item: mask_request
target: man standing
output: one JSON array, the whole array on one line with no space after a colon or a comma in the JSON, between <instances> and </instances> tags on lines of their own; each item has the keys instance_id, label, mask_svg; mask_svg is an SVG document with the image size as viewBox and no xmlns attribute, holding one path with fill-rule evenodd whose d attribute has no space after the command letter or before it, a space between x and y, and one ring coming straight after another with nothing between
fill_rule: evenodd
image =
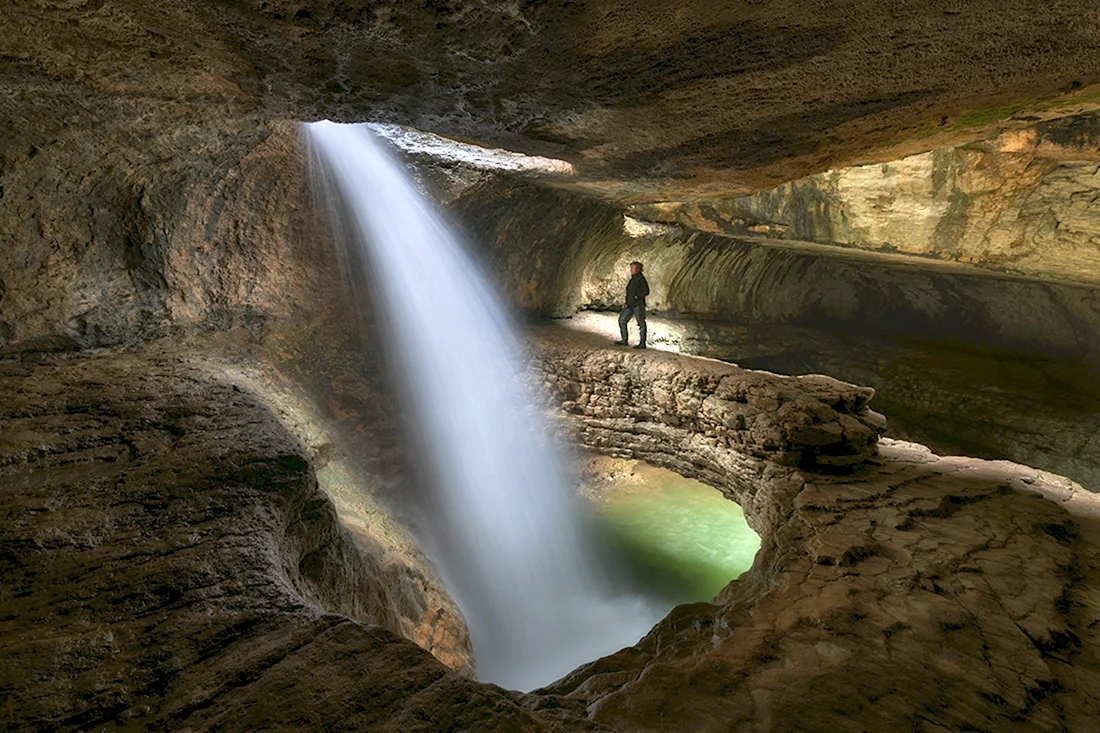
<instances>
[{"instance_id":1,"label":"man standing","mask_svg":"<svg viewBox=\"0 0 1100 733\"><path fill-rule=\"evenodd\" d=\"M613 342L618 345L628 345L628 323L632 317L637 321L639 332L639 343L633 348L640 349L646 349L645 297L650 293L647 281L642 273L643 267L641 262L635 261L630 264L631 277L626 287L626 297L624 306L619 317L621 340Z\"/></svg>"}]
</instances>

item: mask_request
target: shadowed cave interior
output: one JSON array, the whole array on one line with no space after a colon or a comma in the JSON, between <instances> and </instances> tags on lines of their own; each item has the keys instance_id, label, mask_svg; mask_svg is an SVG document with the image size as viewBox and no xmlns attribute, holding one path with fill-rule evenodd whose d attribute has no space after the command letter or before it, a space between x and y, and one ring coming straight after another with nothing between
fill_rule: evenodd
<instances>
[{"instance_id":1,"label":"shadowed cave interior","mask_svg":"<svg viewBox=\"0 0 1100 733\"><path fill-rule=\"evenodd\" d=\"M1089 4L871 2L590 3L76 2L34 0L0 18L0 315L0 723L5 730L1100 731L1100 177L1100 21ZM549 439L568 451L571 491L595 512L603 550L630 566L626 575L668 603L638 639L523 691L481 681L470 621L426 535L424 445L414 440L376 273L327 214L300 123L369 121L420 191L459 235L520 328L524 383ZM612 346L630 261L646 263L649 349ZM716 517L726 508L752 528L738 548ZM436 328L460 338L472 328L444 308ZM555 585L535 571L524 579L541 592ZM424 290L440 283L430 263L422 268Z\"/></svg>"}]
</instances>

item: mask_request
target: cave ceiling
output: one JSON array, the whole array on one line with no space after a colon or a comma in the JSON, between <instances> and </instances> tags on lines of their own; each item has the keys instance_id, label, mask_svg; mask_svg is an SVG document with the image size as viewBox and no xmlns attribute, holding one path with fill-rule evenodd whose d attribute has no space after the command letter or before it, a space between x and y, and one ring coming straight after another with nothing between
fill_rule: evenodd
<instances>
[{"instance_id":1,"label":"cave ceiling","mask_svg":"<svg viewBox=\"0 0 1100 733\"><path fill-rule=\"evenodd\" d=\"M565 159L576 165L576 185L627 202L743 195L832 167L894 158L1100 107L1100 9L1093 0L899 0L888 3L866 0L613 1L526 0L506 3L460 0L311 2L302 0L19 0L0 17L0 152L7 159L28 154L63 129L102 129L105 121L206 126L236 117L393 122L489 145Z\"/></svg>"}]
</instances>

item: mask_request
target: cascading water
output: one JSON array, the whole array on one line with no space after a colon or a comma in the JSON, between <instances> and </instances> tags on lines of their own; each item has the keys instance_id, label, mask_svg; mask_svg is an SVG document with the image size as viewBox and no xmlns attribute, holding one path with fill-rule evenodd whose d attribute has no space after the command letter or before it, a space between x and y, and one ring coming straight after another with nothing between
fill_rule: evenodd
<instances>
[{"instance_id":1,"label":"cascading water","mask_svg":"<svg viewBox=\"0 0 1100 733\"><path fill-rule=\"evenodd\" d=\"M521 352L511 320L474 262L366 126L319 122L304 126L327 188L342 199L343 227L364 249L362 258L389 326L390 345L433 492L425 543L447 586L467 617L480 679L518 689L529 689L552 681L582 663L635 642L662 614L642 599L616 595L592 543L556 450L522 378Z\"/></svg>"}]
</instances>

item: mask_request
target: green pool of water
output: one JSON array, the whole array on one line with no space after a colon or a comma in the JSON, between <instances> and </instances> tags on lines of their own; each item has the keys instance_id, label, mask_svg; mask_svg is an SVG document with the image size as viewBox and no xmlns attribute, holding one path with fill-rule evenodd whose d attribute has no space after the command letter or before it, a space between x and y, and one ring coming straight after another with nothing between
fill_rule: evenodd
<instances>
[{"instance_id":1,"label":"green pool of water","mask_svg":"<svg viewBox=\"0 0 1100 733\"><path fill-rule=\"evenodd\" d=\"M597 509L597 517L616 552L643 584L679 603L711 599L732 580L750 568L760 544L760 538L746 523L741 507L711 487L660 469L647 467L644 480L627 491L610 493Z\"/></svg>"}]
</instances>

